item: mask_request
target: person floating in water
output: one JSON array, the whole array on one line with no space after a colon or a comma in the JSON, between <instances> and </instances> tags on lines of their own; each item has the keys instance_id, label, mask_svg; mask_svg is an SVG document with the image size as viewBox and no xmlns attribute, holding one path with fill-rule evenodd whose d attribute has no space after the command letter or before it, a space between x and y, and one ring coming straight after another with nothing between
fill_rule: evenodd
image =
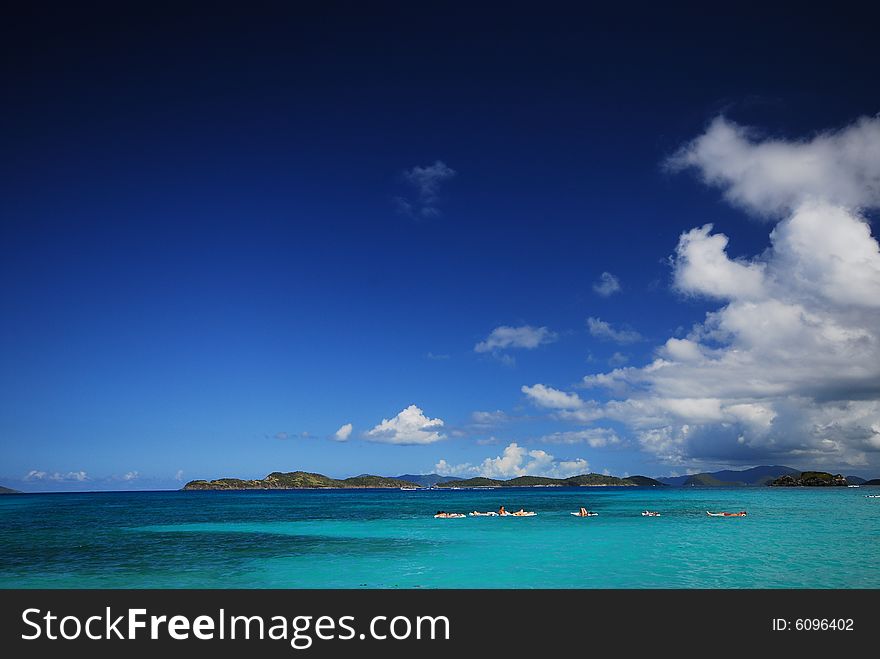
<instances>
[{"instance_id":1,"label":"person floating in water","mask_svg":"<svg viewBox=\"0 0 880 659\"><path fill-rule=\"evenodd\" d=\"M462 513L456 513L443 511L439 511L433 516L436 518L444 518L442 519L451 518L463 518L467 516Z\"/></svg>"},{"instance_id":2,"label":"person floating in water","mask_svg":"<svg viewBox=\"0 0 880 659\"><path fill-rule=\"evenodd\" d=\"M707 511L707 515L717 517L743 517L747 516L747 511L733 512L722 512L714 513Z\"/></svg>"},{"instance_id":3,"label":"person floating in water","mask_svg":"<svg viewBox=\"0 0 880 659\"><path fill-rule=\"evenodd\" d=\"M589 511L584 507L581 507L577 513L571 513L572 515L577 516L584 517L595 516L598 514L593 512Z\"/></svg>"}]
</instances>

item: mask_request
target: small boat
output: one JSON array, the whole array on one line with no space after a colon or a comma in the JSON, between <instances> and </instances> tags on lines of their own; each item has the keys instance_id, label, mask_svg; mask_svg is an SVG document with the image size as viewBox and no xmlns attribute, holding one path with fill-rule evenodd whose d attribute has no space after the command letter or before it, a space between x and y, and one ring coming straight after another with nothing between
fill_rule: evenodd
<instances>
[{"instance_id":1,"label":"small boat","mask_svg":"<svg viewBox=\"0 0 880 659\"><path fill-rule=\"evenodd\" d=\"M880 495L876 494L871 494L873 495L865 495L866 498L880 498Z\"/></svg>"},{"instance_id":2,"label":"small boat","mask_svg":"<svg viewBox=\"0 0 880 659\"><path fill-rule=\"evenodd\" d=\"M658 512L645 510L641 514L642 516L651 517L658 517L662 514Z\"/></svg>"},{"instance_id":3,"label":"small boat","mask_svg":"<svg viewBox=\"0 0 880 659\"><path fill-rule=\"evenodd\" d=\"M434 515L434 518L447 519L456 518L454 519L462 518L466 518L467 516L461 513L439 513Z\"/></svg>"},{"instance_id":4,"label":"small boat","mask_svg":"<svg viewBox=\"0 0 880 659\"><path fill-rule=\"evenodd\" d=\"M847 485L847 487L852 488L857 488L861 486L857 484L849 484L851 485Z\"/></svg>"},{"instance_id":5,"label":"small boat","mask_svg":"<svg viewBox=\"0 0 880 659\"><path fill-rule=\"evenodd\" d=\"M520 510L520 511L509 513L510 516L524 517L529 516L536 516L537 512Z\"/></svg>"},{"instance_id":6,"label":"small boat","mask_svg":"<svg viewBox=\"0 0 880 659\"><path fill-rule=\"evenodd\" d=\"M728 512L719 512L715 513L707 511L706 512L707 515L713 517L744 517L748 514L744 511L734 513Z\"/></svg>"},{"instance_id":7,"label":"small boat","mask_svg":"<svg viewBox=\"0 0 880 659\"><path fill-rule=\"evenodd\" d=\"M499 513L492 511L484 512L474 511L469 513L469 516L499 516Z\"/></svg>"},{"instance_id":8,"label":"small boat","mask_svg":"<svg viewBox=\"0 0 880 659\"><path fill-rule=\"evenodd\" d=\"M572 512L570 513L572 516L583 517L588 517L597 516L600 515L596 512L588 512L585 514L583 514L579 512Z\"/></svg>"},{"instance_id":9,"label":"small boat","mask_svg":"<svg viewBox=\"0 0 880 659\"><path fill-rule=\"evenodd\" d=\"M419 489L418 487L400 487L400 490L405 491L415 491Z\"/></svg>"}]
</instances>

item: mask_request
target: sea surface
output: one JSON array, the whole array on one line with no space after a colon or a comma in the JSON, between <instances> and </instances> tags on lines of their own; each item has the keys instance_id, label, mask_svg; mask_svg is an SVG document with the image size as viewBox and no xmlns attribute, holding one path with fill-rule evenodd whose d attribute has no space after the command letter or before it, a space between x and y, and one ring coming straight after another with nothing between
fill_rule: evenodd
<instances>
[{"instance_id":1,"label":"sea surface","mask_svg":"<svg viewBox=\"0 0 880 659\"><path fill-rule=\"evenodd\" d=\"M0 496L0 588L880 588L880 500L864 497L880 488L603 488L518 488L444 491L354 490L312 491L79 493ZM496 510L501 503L509 510L535 510L536 517L433 519L435 511ZM706 510L749 511L746 518L710 518ZM583 505L600 516L582 519L569 515ZM662 517L641 517L645 508L661 511Z\"/></svg>"}]
</instances>

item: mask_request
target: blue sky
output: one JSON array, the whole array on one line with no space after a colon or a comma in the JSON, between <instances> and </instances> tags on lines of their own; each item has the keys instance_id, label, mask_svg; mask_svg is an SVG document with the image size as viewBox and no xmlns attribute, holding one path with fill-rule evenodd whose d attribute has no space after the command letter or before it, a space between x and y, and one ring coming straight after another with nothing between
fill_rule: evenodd
<instances>
[{"instance_id":1,"label":"blue sky","mask_svg":"<svg viewBox=\"0 0 880 659\"><path fill-rule=\"evenodd\" d=\"M367 11L330 4L308 12L269 6L248 15L142 12L20 16L3 27L5 89L0 180L0 483L29 490L179 487L186 480L303 469L341 477L359 473L568 474L585 471L656 475L771 462L878 476L880 443L876 246L871 230L878 196L877 120L880 94L873 80L872 34L857 16L697 16L691 12L577 13L569 6L530 16L525 8L418 8L379 3ZM719 390L717 382L748 382L749 387ZM860 254L847 271L839 254ZM805 327L792 330L789 310Z\"/></svg>"}]
</instances>

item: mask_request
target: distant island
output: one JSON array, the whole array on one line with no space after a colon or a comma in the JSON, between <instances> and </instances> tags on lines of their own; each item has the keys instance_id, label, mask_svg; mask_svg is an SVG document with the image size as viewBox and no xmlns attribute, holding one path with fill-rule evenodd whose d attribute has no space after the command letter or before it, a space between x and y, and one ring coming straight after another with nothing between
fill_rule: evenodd
<instances>
[{"instance_id":1,"label":"distant island","mask_svg":"<svg viewBox=\"0 0 880 659\"><path fill-rule=\"evenodd\" d=\"M19 491L9 488L1 486L0 487L0 494L16 494L20 493Z\"/></svg>"},{"instance_id":2,"label":"distant island","mask_svg":"<svg viewBox=\"0 0 880 659\"><path fill-rule=\"evenodd\" d=\"M661 487L666 486L689 487L786 486L819 486L880 485L880 479L869 480L817 471L802 471L789 467L776 465L755 467L739 471L728 470L654 479L642 475L621 477L592 473L562 479L536 476L521 476L505 480L482 477L466 478L433 474L408 474L392 477L364 474L350 478L336 479L321 474L302 471L284 472L272 472L263 479L253 480L233 478L222 478L214 480L194 480L187 483L182 490L280 490L303 489L373 489L428 488L442 489L463 488L529 487L586 487L619 486ZM7 488L0 488L0 493L13 493Z\"/></svg>"},{"instance_id":3,"label":"distant island","mask_svg":"<svg viewBox=\"0 0 880 659\"><path fill-rule=\"evenodd\" d=\"M392 489L424 487L446 488L481 487L622 486L664 486L658 481L642 476L620 478L598 474L587 474L564 479L528 476L523 476L507 480L483 478L459 479L432 474L426 476L408 475L394 478L366 474L345 479L335 479L321 474L299 471L283 473L275 471L262 479L252 480L233 478L224 478L213 480L192 480L181 489L189 491L198 490L264 490L382 488Z\"/></svg>"},{"instance_id":4,"label":"distant island","mask_svg":"<svg viewBox=\"0 0 880 659\"><path fill-rule=\"evenodd\" d=\"M774 465L772 466L759 466L739 471L733 470L723 470L712 472L707 472L675 477L665 477L657 479L665 484L676 486L727 487L736 486L764 486L781 476L786 475L796 476L802 472L798 470L787 466Z\"/></svg>"},{"instance_id":5,"label":"distant island","mask_svg":"<svg viewBox=\"0 0 880 659\"><path fill-rule=\"evenodd\" d=\"M224 478L210 481L202 480L189 481L182 489L187 490L265 490L349 488L386 488L417 487L416 483L399 479L364 474L359 476L343 479L334 479L321 474L298 471L285 473L274 472L259 480L248 480L233 478Z\"/></svg>"},{"instance_id":6,"label":"distant island","mask_svg":"<svg viewBox=\"0 0 880 659\"><path fill-rule=\"evenodd\" d=\"M833 475L827 472L813 471L803 471L785 466L776 465L772 466L759 466L739 471L725 470L674 477L664 477L657 479L666 485L681 486L720 487L751 486L817 486L834 485L839 486L869 484L870 481L854 476Z\"/></svg>"},{"instance_id":7,"label":"distant island","mask_svg":"<svg viewBox=\"0 0 880 659\"><path fill-rule=\"evenodd\" d=\"M400 480L407 481L418 485L422 487L433 487L441 483L463 479L459 476L443 476L436 474L405 474L394 477Z\"/></svg>"},{"instance_id":8,"label":"distant island","mask_svg":"<svg viewBox=\"0 0 880 659\"><path fill-rule=\"evenodd\" d=\"M624 478L591 473L563 479L545 477L527 476L516 477L508 480L503 480L480 477L467 479L446 481L435 486L439 488L471 487L577 487L600 486L664 486L659 481L643 476L635 476Z\"/></svg>"},{"instance_id":9,"label":"distant island","mask_svg":"<svg viewBox=\"0 0 880 659\"><path fill-rule=\"evenodd\" d=\"M804 486L846 486L850 484L842 474L833 475L827 472L810 471L800 472L797 476L789 475L782 475L768 484L771 486L783 487Z\"/></svg>"}]
</instances>

